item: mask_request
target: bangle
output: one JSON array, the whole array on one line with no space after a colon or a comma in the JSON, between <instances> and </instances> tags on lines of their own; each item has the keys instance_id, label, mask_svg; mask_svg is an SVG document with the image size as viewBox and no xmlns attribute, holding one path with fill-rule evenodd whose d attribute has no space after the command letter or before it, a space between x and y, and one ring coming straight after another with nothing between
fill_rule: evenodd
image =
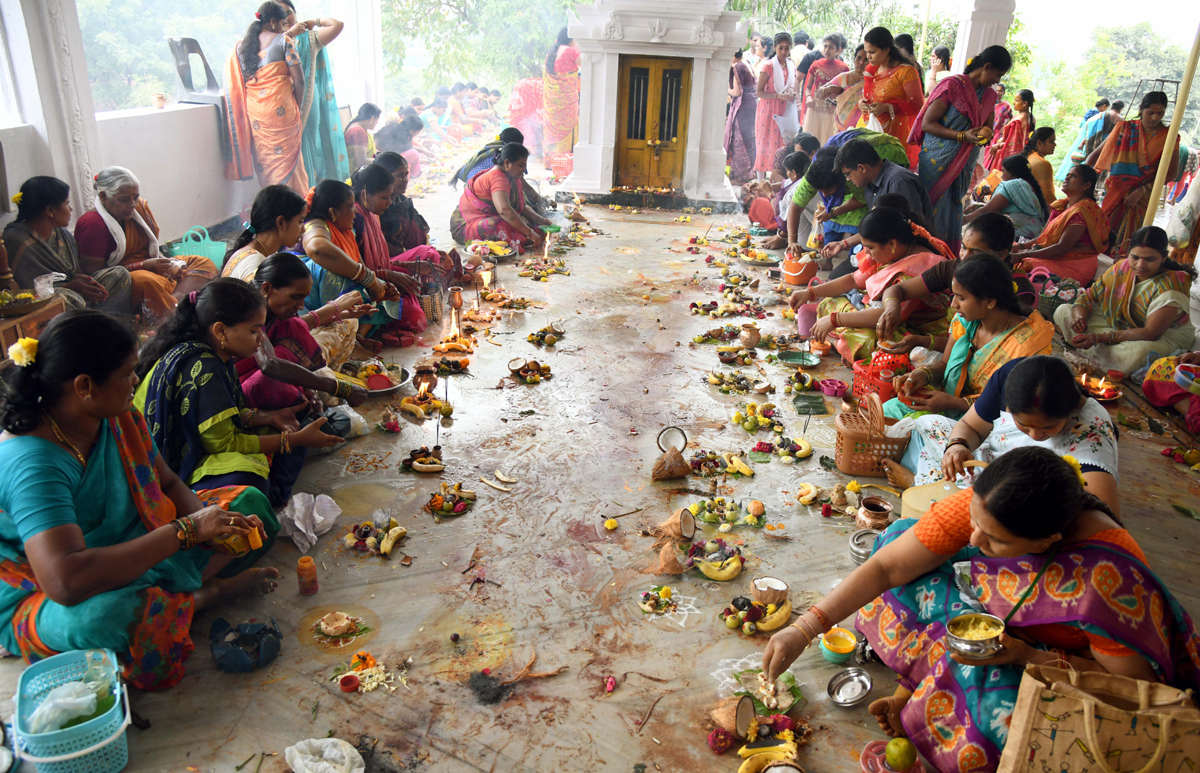
<instances>
[{"instance_id":1,"label":"bangle","mask_svg":"<svg viewBox=\"0 0 1200 773\"><path fill-rule=\"evenodd\" d=\"M951 438L944 449L943 457L952 448L957 445L960 445L970 451L969 442L963 438Z\"/></svg>"},{"instance_id":2,"label":"bangle","mask_svg":"<svg viewBox=\"0 0 1200 773\"><path fill-rule=\"evenodd\" d=\"M838 315L837 311L830 314L831 325L835 328L839 327L838 320Z\"/></svg>"},{"instance_id":3,"label":"bangle","mask_svg":"<svg viewBox=\"0 0 1200 773\"><path fill-rule=\"evenodd\" d=\"M813 604L807 611L813 613L826 630L832 629L833 626L827 615L820 608Z\"/></svg>"},{"instance_id":4,"label":"bangle","mask_svg":"<svg viewBox=\"0 0 1200 773\"><path fill-rule=\"evenodd\" d=\"M814 639L804 627L802 627L800 618L789 626L795 628L798 630L806 637L807 641L806 647L811 645Z\"/></svg>"},{"instance_id":5,"label":"bangle","mask_svg":"<svg viewBox=\"0 0 1200 773\"><path fill-rule=\"evenodd\" d=\"M175 519L171 523L177 533L176 535L179 541L181 550L189 550L195 547L197 543L197 534L194 522L190 516Z\"/></svg>"},{"instance_id":6,"label":"bangle","mask_svg":"<svg viewBox=\"0 0 1200 773\"><path fill-rule=\"evenodd\" d=\"M280 436L280 452L286 454L291 454L291 447L288 438L288 431L284 430Z\"/></svg>"},{"instance_id":7,"label":"bangle","mask_svg":"<svg viewBox=\"0 0 1200 773\"><path fill-rule=\"evenodd\" d=\"M335 391L335 396L341 399L348 399L352 393L352 387L350 383L336 378Z\"/></svg>"}]
</instances>

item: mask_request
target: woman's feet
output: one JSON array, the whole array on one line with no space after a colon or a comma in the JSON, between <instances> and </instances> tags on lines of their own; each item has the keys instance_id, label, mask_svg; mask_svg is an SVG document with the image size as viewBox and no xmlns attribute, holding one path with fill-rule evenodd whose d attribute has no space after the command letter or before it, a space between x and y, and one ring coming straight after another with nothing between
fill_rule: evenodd
<instances>
[{"instance_id":1,"label":"woman's feet","mask_svg":"<svg viewBox=\"0 0 1200 773\"><path fill-rule=\"evenodd\" d=\"M895 461L890 459L884 459L881 463L885 470L886 476L890 484L895 487L903 490L913 486L915 474Z\"/></svg>"},{"instance_id":2,"label":"woman's feet","mask_svg":"<svg viewBox=\"0 0 1200 773\"><path fill-rule=\"evenodd\" d=\"M767 238L762 243L762 248L768 250L777 250L785 248L787 245L787 238L778 234Z\"/></svg>"},{"instance_id":3,"label":"woman's feet","mask_svg":"<svg viewBox=\"0 0 1200 773\"><path fill-rule=\"evenodd\" d=\"M868 710L875 718L884 732L891 737L908 737L901 721L900 715L912 694L900 685L893 696L876 700L868 706Z\"/></svg>"},{"instance_id":4,"label":"woman's feet","mask_svg":"<svg viewBox=\"0 0 1200 773\"><path fill-rule=\"evenodd\" d=\"M356 342L365 349L372 353L378 354L383 351L384 346L382 342L360 335L356 337Z\"/></svg>"},{"instance_id":5,"label":"woman's feet","mask_svg":"<svg viewBox=\"0 0 1200 773\"><path fill-rule=\"evenodd\" d=\"M214 579L205 583L199 591L195 593L195 603L198 611L218 604L230 602L250 593L268 594L277 589L280 573L276 568L266 567L246 570L228 579Z\"/></svg>"}]
</instances>

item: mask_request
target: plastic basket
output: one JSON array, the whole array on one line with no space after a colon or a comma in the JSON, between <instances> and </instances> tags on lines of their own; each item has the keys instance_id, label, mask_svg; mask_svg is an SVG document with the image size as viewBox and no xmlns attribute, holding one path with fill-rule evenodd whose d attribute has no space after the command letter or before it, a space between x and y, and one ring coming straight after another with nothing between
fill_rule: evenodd
<instances>
[{"instance_id":1,"label":"plastic basket","mask_svg":"<svg viewBox=\"0 0 1200 773\"><path fill-rule=\"evenodd\" d=\"M855 361L853 367L854 376L853 393L856 400L861 400L866 394L877 393L883 402L895 396L893 380L889 378L882 378L880 374L886 370L892 371L894 376L911 371L911 362L907 354L894 355L877 349L869 360L865 359Z\"/></svg>"},{"instance_id":2,"label":"plastic basket","mask_svg":"<svg viewBox=\"0 0 1200 773\"><path fill-rule=\"evenodd\" d=\"M1046 321L1053 322L1055 312L1059 306L1074 304L1077 298L1081 297L1085 292L1076 280L1068 278L1063 280L1056 285L1051 282L1046 283L1038 297L1037 310Z\"/></svg>"},{"instance_id":3,"label":"plastic basket","mask_svg":"<svg viewBox=\"0 0 1200 773\"><path fill-rule=\"evenodd\" d=\"M549 165L553 175L560 178L564 178L570 175L573 170L573 154L563 153L550 155Z\"/></svg>"},{"instance_id":4,"label":"plastic basket","mask_svg":"<svg viewBox=\"0 0 1200 773\"><path fill-rule=\"evenodd\" d=\"M843 412L836 417L835 463L839 470L847 475L867 477L884 477L886 473L882 466L883 459L898 460L906 450L912 434L899 439L890 437L883 432L886 426L896 422L885 418L879 394L870 393L860 403L858 411L853 413Z\"/></svg>"},{"instance_id":5,"label":"plastic basket","mask_svg":"<svg viewBox=\"0 0 1200 773\"><path fill-rule=\"evenodd\" d=\"M171 244L168 248L169 255L173 257L197 255L207 258L213 262L218 269L222 267L228 247L224 242L215 241L210 238L206 229L200 226L196 226L191 229L177 242Z\"/></svg>"},{"instance_id":6,"label":"plastic basket","mask_svg":"<svg viewBox=\"0 0 1200 773\"><path fill-rule=\"evenodd\" d=\"M104 714L74 727L40 734L28 734L24 726L50 690L68 682L79 680L87 671L90 658L108 658L116 671L120 669L115 653L110 650L77 650L53 656L30 665L20 676L17 693L14 699L16 710L12 728L14 753L20 758L35 763L39 773L117 773L128 765L128 749L126 731L131 721L128 690L118 677L116 687L121 693L119 700Z\"/></svg>"}]
</instances>

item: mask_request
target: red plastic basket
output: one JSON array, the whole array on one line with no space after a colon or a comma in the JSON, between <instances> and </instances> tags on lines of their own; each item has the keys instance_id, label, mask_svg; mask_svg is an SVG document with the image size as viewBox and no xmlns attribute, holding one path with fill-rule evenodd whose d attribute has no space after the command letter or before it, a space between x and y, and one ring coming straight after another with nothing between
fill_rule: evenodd
<instances>
[{"instance_id":1,"label":"red plastic basket","mask_svg":"<svg viewBox=\"0 0 1200 773\"><path fill-rule=\"evenodd\" d=\"M550 157L550 168L554 176L564 178L570 175L573 169L573 154L555 154Z\"/></svg>"},{"instance_id":2,"label":"red plastic basket","mask_svg":"<svg viewBox=\"0 0 1200 773\"><path fill-rule=\"evenodd\" d=\"M867 394L878 394L883 402L895 396L892 378L881 378L880 373L886 370L892 371L895 376L911 370L911 362L907 354L892 354L877 350L870 360L865 359L856 361L853 366L854 377L853 394L857 401Z\"/></svg>"}]
</instances>

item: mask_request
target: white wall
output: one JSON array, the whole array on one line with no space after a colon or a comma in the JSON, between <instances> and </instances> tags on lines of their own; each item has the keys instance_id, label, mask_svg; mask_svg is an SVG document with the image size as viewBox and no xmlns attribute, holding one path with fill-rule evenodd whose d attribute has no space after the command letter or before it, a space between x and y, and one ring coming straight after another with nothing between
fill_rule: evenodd
<instances>
[{"instance_id":1,"label":"white wall","mask_svg":"<svg viewBox=\"0 0 1200 773\"><path fill-rule=\"evenodd\" d=\"M113 165L124 166L132 170L141 182L141 195L150 203L165 240L176 239L194 225L212 226L238 214L251 203L259 188L256 181L226 181L220 147L218 112L214 105L173 104L161 110L152 108L100 113L96 115L99 143L96 153L97 169Z\"/></svg>"}]
</instances>

